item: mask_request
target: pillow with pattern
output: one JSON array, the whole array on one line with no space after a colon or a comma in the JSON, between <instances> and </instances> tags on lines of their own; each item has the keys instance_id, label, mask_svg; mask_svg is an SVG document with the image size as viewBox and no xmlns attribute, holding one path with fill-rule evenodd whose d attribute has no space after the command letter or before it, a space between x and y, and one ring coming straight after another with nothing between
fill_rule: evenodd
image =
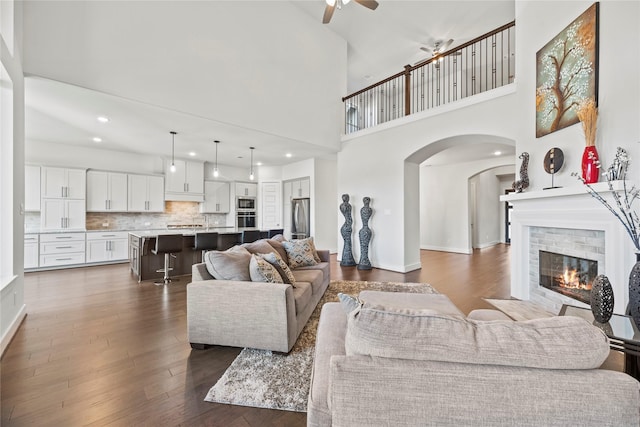
<instances>
[{"instance_id":1,"label":"pillow with pattern","mask_svg":"<svg viewBox=\"0 0 640 427\"><path fill-rule=\"evenodd\" d=\"M289 284L295 287L295 278L292 272L289 267L283 259L275 253L271 252L264 254L255 254L262 258L274 266L280 275L284 283Z\"/></svg>"},{"instance_id":2,"label":"pillow with pattern","mask_svg":"<svg viewBox=\"0 0 640 427\"><path fill-rule=\"evenodd\" d=\"M294 269L300 267L317 265L319 259L314 246L312 237L308 237L310 238L281 242L287 254L289 262L289 266Z\"/></svg>"},{"instance_id":3,"label":"pillow with pattern","mask_svg":"<svg viewBox=\"0 0 640 427\"><path fill-rule=\"evenodd\" d=\"M284 283L280 275L274 266L264 259L254 254L253 254L249 263L249 270L251 281L256 282L280 283Z\"/></svg>"}]
</instances>

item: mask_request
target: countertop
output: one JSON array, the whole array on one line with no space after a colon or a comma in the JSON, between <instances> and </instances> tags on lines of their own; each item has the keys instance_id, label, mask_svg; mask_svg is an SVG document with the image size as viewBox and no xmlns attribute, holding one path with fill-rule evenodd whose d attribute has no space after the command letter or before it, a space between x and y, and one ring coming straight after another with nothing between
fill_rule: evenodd
<instances>
[{"instance_id":1,"label":"countertop","mask_svg":"<svg viewBox=\"0 0 640 427\"><path fill-rule=\"evenodd\" d=\"M142 237L146 238L155 237L158 235L175 234L180 234L184 236L192 236L199 232L216 232L220 234L225 234L229 235L234 234L238 234L245 230L259 230L256 228L247 228L225 227L214 227L210 228L189 228L167 229L155 229L143 230L129 231L130 234L137 237Z\"/></svg>"}]
</instances>

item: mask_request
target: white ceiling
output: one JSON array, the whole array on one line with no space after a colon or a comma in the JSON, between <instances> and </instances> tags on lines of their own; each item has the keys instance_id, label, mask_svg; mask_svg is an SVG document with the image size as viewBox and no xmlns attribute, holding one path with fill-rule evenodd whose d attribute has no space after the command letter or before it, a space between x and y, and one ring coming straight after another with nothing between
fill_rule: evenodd
<instances>
[{"instance_id":1,"label":"white ceiling","mask_svg":"<svg viewBox=\"0 0 640 427\"><path fill-rule=\"evenodd\" d=\"M324 147L254 130L226 124L204 117L199 117L35 76L27 76L25 82L26 110L26 139L75 145L97 144L103 149L168 156L171 152L171 137L166 131L166 124L171 123L177 130L189 128L189 133L176 135L176 157L188 158L191 151L201 160L214 161L214 138L219 140L219 163L244 167L249 154L248 145L255 145L254 159L268 165L280 165L313 157L320 157L331 154L334 150ZM348 57L348 90L352 92L402 70L404 65L414 63L428 56L418 49L439 39L454 39L453 47L494 29L514 19L514 0L480 1L411 1L379 0L380 5L374 12L353 2L336 11L331 22L326 27L347 41ZM312 16L320 26L325 5L324 0L292 1L302 12ZM484 146L480 144L452 157L488 158L497 148L505 151L505 147ZM107 115L112 121L102 125L95 119L99 115ZM246 144L231 144L225 145L225 141L252 141ZM103 139L99 144L91 141L97 136ZM284 157L287 152L293 154L291 158Z\"/></svg>"}]
</instances>

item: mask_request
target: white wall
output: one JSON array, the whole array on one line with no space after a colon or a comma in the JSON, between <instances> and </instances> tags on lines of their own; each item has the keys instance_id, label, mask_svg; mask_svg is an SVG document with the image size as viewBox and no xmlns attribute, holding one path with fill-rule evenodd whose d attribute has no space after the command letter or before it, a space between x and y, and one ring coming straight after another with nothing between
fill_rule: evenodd
<instances>
[{"instance_id":1,"label":"white wall","mask_svg":"<svg viewBox=\"0 0 640 427\"><path fill-rule=\"evenodd\" d=\"M570 173L580 171L581 158L585 143L581 125L577 124L540 138L535 139L535 122L536 52L576 18L592 5L593 1L516 1L516 75L518 91L517 113L512 115L512 120L517 122L517 154L526 151L530 153L530 192L550 186L550 178L540 165L547 151L553 147L561 147L565 156L565 166L555 177L555 185L565 187L580 185ZM599 65L599 114L596 144L602 163L608 165L612 160L617 146L625 147L631 155L633 176L638 177L640 153L640 128L638 118L640 114L640 50L637 45L640 38L640 1L615 1L605 0L600 2Z\"/></svg>"},{"instance_id":2,"label":"white wall","mask_svg":"<svg viewBox=\"0 0 640 427\"><path fill-rule=\"evenodd\" d=\"M505 173L513 173L515 166L511 165L491 169L484 171L470 179L475 182L476 194L475 230L476 235L473 240L473 248L480 248L480 249L494 245L504 241L504 204L498 200L503 193L503 183L498 176Z\"/></svg>"},{"instance_id":3,"label":"white wall","mask_svg":"<svg viewBox=\"0 0 640 427\"><path fill-rule=\"evenodd\" d=\"M511 162L512 158L493 158L487 160L438 166L421 166L420 171L420 248L471 254L472 244L469 233L470 217L470 182L474 181L476 185L477 215L476 230L480 239L480 247L495 243L499 240L498 228L500 203L499 198L500 192L496 175L496 168ZM507 166L513 171L514 166Z\"/></svg>"},{"instance_id":4,"label":"white wall","mask_svg":"<svg viewBox=\"0 0 640 427\"><path fill-rule=\"evenodd\" d=\"M332 253L337 253L337 241L336 230L338 230L338 224L335 212L339 210L339 205L341 201L337 195L337 163L335 158L331 159L315 159L314 189L315 207L315 229L314 238L315 244L318 249L327 249Z\"/></svg>"},{"instance_id":5,"label":"white wall","mask_svg":"<svg viewBox=\"0 0 640 427\"><path fill-rule=\"evenodd\" d=\"M458 144L469 144L486 142L488 138L507 144L513 144L514 123L504 119L514 112L514 87L507 87L469 99L462 100L436 112L431 111L379 126L380 130L361 133L344 138L343 150L338 154L338 194L350 194L355 213L360 211L362 196L372 197L374 213L370 225L375 237L371 242L370 257L373 266L396 271L409 271L420 267L420 193L419 164L427 158L445 148ZM359 214L354 214L354 231L360 228ZM354 257L358 258L358 245L354 245ZM465 176L464 195L467 195Z\"/></svg>"},{"instance_id":6,"label":"white wall","mask_svg":"<svg viewBox=\"0 0 640 427\"><path fill-rule=\"evenodd\" d=\"M339 146L342 112L340 98L346 94L347 45L345 41L289 1L145 1L141 2L103 1L54 1L25 3L25 43L29 48L25 57L25 71L32 74L218 121L335 149Z\"/></svg>"},{"instance_id":7,"label":"white wall","mask_svg":"<svg viewBox=\"0 0 640 427\"><path fill-rule=\"evenodd\" d=\"M21 58L23 45L22 40L22 11L23 3L8 0L0 2L0 59L2 66L2 82L3 86L11 79L12 93L3 88L1 120L2 138L0 165L0 195L2 199L0 216L2 220L0 235L2 269L0 276L0 355L4 352L26 313L26 306L24 300L24 231L24 136L24 79ZM6 139L7 129L11 129L10 139ZM8 94L8 99L3 98Z\"/></svg>"}]
</instances>

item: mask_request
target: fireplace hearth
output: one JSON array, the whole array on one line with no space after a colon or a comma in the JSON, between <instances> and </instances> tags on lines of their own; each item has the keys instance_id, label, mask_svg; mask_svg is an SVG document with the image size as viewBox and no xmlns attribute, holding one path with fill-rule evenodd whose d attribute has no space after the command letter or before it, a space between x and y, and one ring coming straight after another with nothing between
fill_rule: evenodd
<instances>
[{"instance_id":1,"label":"fireplace hearth","mask_svg":"<svg viewBox=\"0 0 640 427\"><path fill-rule=\"evenodd\" d=\"M590 304L590 293L594 279L598 276L598 262L593 260L562 254L540 250L539 253L539 282L540 286L561 294L578 300L586 304Z\"/></svg>"}]
</instances>

